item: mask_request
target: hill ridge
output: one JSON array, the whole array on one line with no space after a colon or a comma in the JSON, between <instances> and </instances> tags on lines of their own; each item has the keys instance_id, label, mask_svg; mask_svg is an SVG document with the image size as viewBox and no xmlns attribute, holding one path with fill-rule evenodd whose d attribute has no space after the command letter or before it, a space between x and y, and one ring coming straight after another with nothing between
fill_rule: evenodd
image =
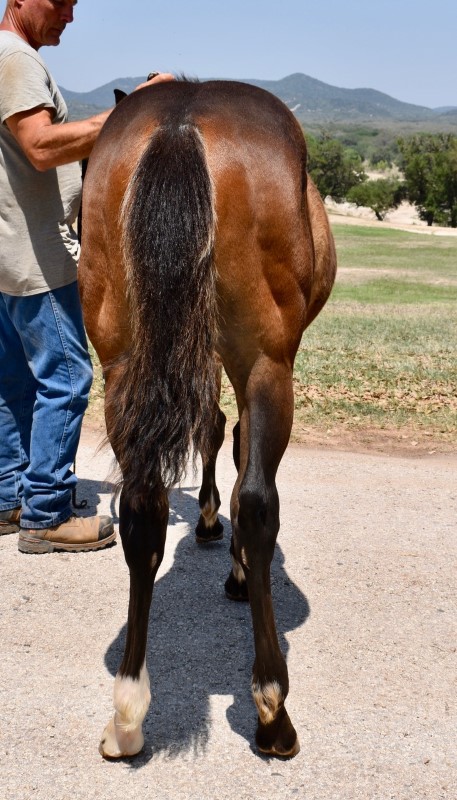
<instances>
[{"instance_id":1,"label":"hill ridge","mask_svg":"<svg viewBox=\"0 0 457 800\"><path fill-rule=\"evenodd\" d=\"M276 95L292 110L300 122L312 125L347 122L357 123L368 122L379 123L383 122L408 123L436 123L457 124L457 107L450 106L434 109L401 101L375 89L365 88L348 89L331 85L302 73L293 73L278 80L238 79L242 83L249 83L265 89ZM113 104L113 89L118 88L130 93L144 79L144 75L137 77L119 77L89 92L76 92L60 87L68 106L72 118L80 118L101 109L105 109Z\"/></svg>"}]
</instances>

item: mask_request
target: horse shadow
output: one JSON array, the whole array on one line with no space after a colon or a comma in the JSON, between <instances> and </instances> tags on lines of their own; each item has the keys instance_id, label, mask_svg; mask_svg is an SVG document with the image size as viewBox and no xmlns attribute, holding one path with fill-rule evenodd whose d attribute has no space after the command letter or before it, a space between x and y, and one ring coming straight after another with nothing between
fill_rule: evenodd
<instances>
[{"instance_id":1,"label":"horse shadow","mask_svg":"<svg viewBox=\"0 0 457 800\"><path fill-rule=\"evenodd\" d=\"M114 492L115 488L114 484L109 481L104 481L81 478L78 478L78 482L72 500L72 504L75 510L82 516L87 516L92 515L99 505L101 501L101 495L111 493L110 508L110 515L116 525L119 521L117 511L115 505L115 499Z\"/></svg>"},{"instance_id":2,"label":"horse shadow","mask_svg":"<svg viewBox=\"0 0 457 800\"><path fill-rule=\"evenodd\" d=\"M223 587L231 566L229 551L231 525L229 520L220 515L224 528L224 540L207 545L197 545L193 531L200 514L195 498L189 494L196 487L188 487L170 492L169 536L173 526L186 520L191 530L180 539L176 547L173 564L167 573L156 580L148 630L147 662L151 680L152 703L143 725L146 747L138 757L127 761L132 768L141 768L156 754L165 752L169 757L176 757L186 751L203 752L208 744L211 724L211 695L226 695L233 700L226 714L231 729L246 740L255 753L254 739L256 712L250 689L254 651L251 618L249 604L230 601L225 596ZM309 615L308 600L286 574L282 549L277 544L271 574L279 643L287 660L288 645L285 634L303 624ZM108 648L104 658L107 669L114 677L120 664L124 650L126 630L125 624Z\"/></svg>"}]
</instances>

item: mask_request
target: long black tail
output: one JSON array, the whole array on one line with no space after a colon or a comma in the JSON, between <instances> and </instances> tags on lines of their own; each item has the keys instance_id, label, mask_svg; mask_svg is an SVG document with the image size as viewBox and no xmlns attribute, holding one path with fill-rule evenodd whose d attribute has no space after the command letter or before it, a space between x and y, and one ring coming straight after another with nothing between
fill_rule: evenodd
<instances>
[{"instance_id":1,"label":"long black tail","mask_svg":"<svg viewBox=\"0 0 457 800\"><path fill-rule=\"evenodd\" d=\"M194 125L170 122L155 131L139 163L128 188L124 204L124 246L131 321L133 333L131 350L127 355L121 391L115 401L115 413L110 435L123 475L123 490L134 505L161 482L168 488L178 481L183 473L191 445L195 451L205 452L207 436L214 419L217 391L214 351L216 332L216 304L213 253L215 218L212 182L208 171L202 138Z\"/></svg>"}]
</instances>

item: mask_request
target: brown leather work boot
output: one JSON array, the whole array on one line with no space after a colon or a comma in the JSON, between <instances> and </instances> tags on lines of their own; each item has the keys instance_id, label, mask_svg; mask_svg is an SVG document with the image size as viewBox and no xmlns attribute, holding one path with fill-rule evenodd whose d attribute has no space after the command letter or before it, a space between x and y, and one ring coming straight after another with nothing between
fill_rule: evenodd
<instances>
[{"instance_id":1,"label":"brown leather work boot","mask_svg":"<svg viewBox=\"0 0 457 800\"><path fill-rule=\"evenodd\" d=\"M101 549L114 542L116 535L111 517L107 516L79 517L75 515L58 525L44 529L20 529L18 544L19 551L26 553L50 553L54 551L65 552L77 552Z\"/></svg>"},{"instance_id":2,"label":"brown leather work boot","mask_svg":"<svg viewBox=\"0 0 457 800\"><path fill-rule=\"evenodd\" d=\"M13 509L4 511L0 511L0 535L1 535L19 532L20 524L21 506Z\"/></svg>"}]
</instances>

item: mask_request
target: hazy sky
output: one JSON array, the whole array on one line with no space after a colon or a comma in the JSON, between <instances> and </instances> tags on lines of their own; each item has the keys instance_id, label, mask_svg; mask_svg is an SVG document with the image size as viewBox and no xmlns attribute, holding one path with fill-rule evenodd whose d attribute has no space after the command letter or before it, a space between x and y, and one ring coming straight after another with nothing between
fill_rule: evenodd
<instances>
[{"instance_id":1,"label":"hazy sky","mask_svg":"<svg viewBox=\"0 0 457 800\"><path fill-rule=\"evenodd\" d=\"M457 0L314 0L159 0L78 0L74 21L64 33L59 48L43 48L41 52L59 84L74 91L88 91L119 77L142 76L153 70L180 72L199 78L212 77L278 79L295 72L301 72L333 85L349 88L367 87L382 91L400 100L430 107L457 105Z\"/></svg>"}]
</instances>

